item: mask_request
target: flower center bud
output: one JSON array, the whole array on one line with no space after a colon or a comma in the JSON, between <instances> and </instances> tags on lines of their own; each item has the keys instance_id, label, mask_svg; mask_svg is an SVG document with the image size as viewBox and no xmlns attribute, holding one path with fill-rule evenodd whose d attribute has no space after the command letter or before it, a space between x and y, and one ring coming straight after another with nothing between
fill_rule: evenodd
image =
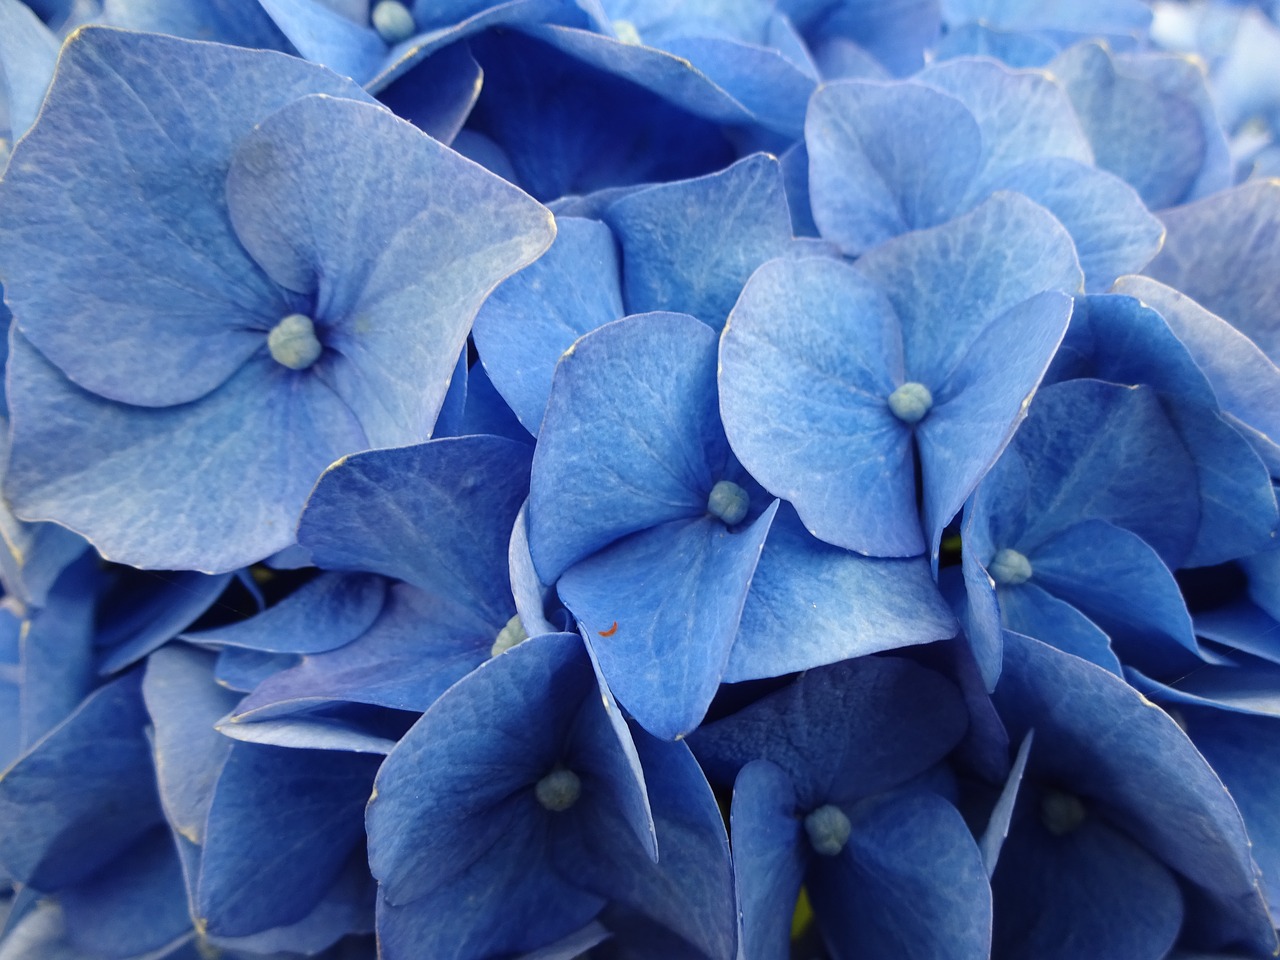
<instances>
[{"instance_id":1,"label":"flower center bud","mask_svg":"<svg viewBox=\"0 0 1280 960\"><path fill-rule=\"evenodd\" d=\"M851 825L847 816L838 807L829 804L818 808L805 817L804 826L811 844L817 853L824 856L837 856L844 848L851 833Z\"/></svg>"},{"instance_id":2,"label":"flower center bud","mask_svg":"<svg viewBox=\"0 0 1280 960\"><path fill-rule=\"evenodd\" d=\"M1002 548L996 553L988 567L988 572L997 585L1017 585L1025 582L1032 577L1032 567L1027 557L1021 553L1010 548Z\"/></svg>"},{"instance_id":3,"label":"flower center bud","mask_svg":"<svg viewBox=\"0 0 1280 960\"><path fill-rule=\"evenodd\" d=\"M1054 790L1047 790L1041 798L1040 807L1041 822L1054 836L1061 836L1076 830L1086 817L1086 810L1080 799L1074 795Z\"/></svg>"},{"instance_id":4,"label":"flower center bud","mask_svg":"<svg viewBox=\"0 0 1280 960\"><path fill-rule=\"evenodd\" d=\"M268 347L272 357L279 363L293 370L302 370L311 366L321 355L323 348L316 335L313 321L307 315L295 313L282 318L268 334Z\"/></svg>"},{"instance_id":5,"label":"flower center bud","mask_svg":"<svg viewBox=\"0 0 1280 960\"><path fill-rule=\"evenodd\" d=\"M568 769L557 769L546 775L536 784L535 793L538 801L545 809L555 812L562 812L573 806L581 795L581 782L578 776Z\"/></svg>"},{"instance_id":6,"label":"flower center bud","mask_svg":"<svg viewBox=\"0 0 1280 960\"><path fill-rule=\"evenodd\" d=\"M749 505L749 495L744 488L730 481L722 480L715 484L708 496L707 512L723 521L728 526L732 526L742 521L748 513Z\"/></svg>"},{"instance_id":7,"label":"flower center bud","mask_svg":"<svg viewBox=\"0 0 1280 960\"><path fill-rule=\"evenodd\" d=\"M518 615L511 617L497 635L490 652L491 657L495 657L529 638Z\"/></svg>"},{"instance_id":8,"label":"flower center bud","mask_svg":"<svg viewBox=\"0 0 1280 960\"><path fill-rule=\"evenodd\" d=\"M398 0L381 0L373 8L370 16L371 24L382 39L389 45L394 45L410 38L416 31L416 25L409 9Z\"/></svg>"},{"instance_id":9,"label":"flower center bud","mask_svg":"<svg viewBox=\"0 0 1280 960\"><path fill-rule=\"evenodd\" d=\"M903 384L894 390L888 398L888 405L892 413L901 421L908 424L918 423L928 414L933 404L933 398L929 389L922 383L912 381Z\"/></svg>"}]
</instances>

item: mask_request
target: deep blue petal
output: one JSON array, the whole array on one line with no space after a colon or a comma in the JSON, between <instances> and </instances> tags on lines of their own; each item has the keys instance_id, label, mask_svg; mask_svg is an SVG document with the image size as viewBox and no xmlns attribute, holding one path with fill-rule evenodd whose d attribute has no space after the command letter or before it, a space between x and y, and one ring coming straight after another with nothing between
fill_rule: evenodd
<instances>
[{"instance_id":1,"label":"deep blue petal","mask_svg":"<svg viewBox=\"0 0 1280 960\"><path fill-rule=\"evenodd\" d=\"M750 524L733 532L713 517L674 521L628 536L569 568L556 585L560 598L580 622L607 681L625 707L648 732L672 740L697 727L718 688L740 620L753 573L775 512L772 506Z\"/></svg>"},{"instance_id":2,"label":"deep blue petal","mask_svg":"<svg viewBox=\"0 0 1280 960\"><path fill-rule=\"evenodd\" d=\"M377 572L415 585L445 610L456 609L459 620L492 624L495 634L511 615L511 597L507 579L507 553L511 528L527 492L530 451L526 445L492 435L440 439L413 446L348 457L328 470L317 484L298 527L298 535L318 565L330 568Z\"/></svg>"},{"instance_id":3,"label":"deep blue petal","mask_svg":"<svg viewBox=\"0 0 1280 960\"><path fill-rule=\"evenodd\" d=\"M236 742L223 768L213 795L206 826L195 905L200 922L214 935L241 936L296 922L310 913L332 884L361 835L360 812L366 802L380 757L329 751L298 750ZM256 864L252 871L244 871L246 861Z\"/></svg>"},{"instance_id":4,"label":"deep blue petal","mask_svg":"<svg viewBox=\"0 0 1280 960\"><path fill-rule=\"evenodd\" d=\"M818 923L835 957L845 958L932 960L940 956L977 960L991 956L991 897L981 852L956 808L936 794L912 791L871 798L852 809L852 831L847 845L837 857L813 857L806 882Z\"/></svg>"}]
</instances>

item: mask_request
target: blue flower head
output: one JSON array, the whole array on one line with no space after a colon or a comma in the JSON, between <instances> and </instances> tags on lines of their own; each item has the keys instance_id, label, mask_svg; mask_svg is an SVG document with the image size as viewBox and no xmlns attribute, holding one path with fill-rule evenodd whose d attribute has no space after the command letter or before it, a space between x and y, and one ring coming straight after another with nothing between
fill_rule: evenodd
<instances>
[{"instance_id":1,"label":"blue flower head","mask_svg":"<svg viewBox=\"0 0 1280 960\"><path fill-rule=\"evenodd\" d=\"M21 516L56 520L83 533L107 556L147 568L228 570L288 546L304 498L322 469L344 453L421 441L430 434L476 308L495 283L545 250L554 232L550 215L531 200L365 100L359 88L317 67L280 55L88 28L69 43L39 126L23 145L0 190L0 271L15 318L11 395L15 434L7 493Z\"/></svg>"}]
</instances>

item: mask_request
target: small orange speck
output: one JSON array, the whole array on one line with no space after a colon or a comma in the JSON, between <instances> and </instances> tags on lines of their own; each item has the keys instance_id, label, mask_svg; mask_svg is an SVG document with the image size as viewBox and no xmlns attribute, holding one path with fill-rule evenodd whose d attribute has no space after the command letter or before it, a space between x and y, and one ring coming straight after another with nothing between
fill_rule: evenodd
<instances>
[{"instance_id":1,"label":"small orange speck","mask_svg":"<svg viewBox=\"0 0 1280 960\"><path fill-rule=\"evenodd\" d=\"M609 637L615 634L618 628L618 623L614 621L611 627L606 630L598 631L600 637Z\"/></svg>"}]
</instances>

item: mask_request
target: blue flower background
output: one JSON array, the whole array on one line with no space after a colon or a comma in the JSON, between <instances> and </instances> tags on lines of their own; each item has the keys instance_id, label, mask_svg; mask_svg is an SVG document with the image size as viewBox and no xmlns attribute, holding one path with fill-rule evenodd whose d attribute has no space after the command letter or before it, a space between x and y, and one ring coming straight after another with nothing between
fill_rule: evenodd
<instances>
[{"instance_id":1,"label":"blue flower background","mask_svg":"<svg viewBox=\"0 0 1280 960\"><path fill-rule=\"evenodd\" d=\"M0 478L0 960L1262 960L1280 951L1280 3L1188 0L0 0L0 319L7 327Z\"/></svg>"}]
</instances>

